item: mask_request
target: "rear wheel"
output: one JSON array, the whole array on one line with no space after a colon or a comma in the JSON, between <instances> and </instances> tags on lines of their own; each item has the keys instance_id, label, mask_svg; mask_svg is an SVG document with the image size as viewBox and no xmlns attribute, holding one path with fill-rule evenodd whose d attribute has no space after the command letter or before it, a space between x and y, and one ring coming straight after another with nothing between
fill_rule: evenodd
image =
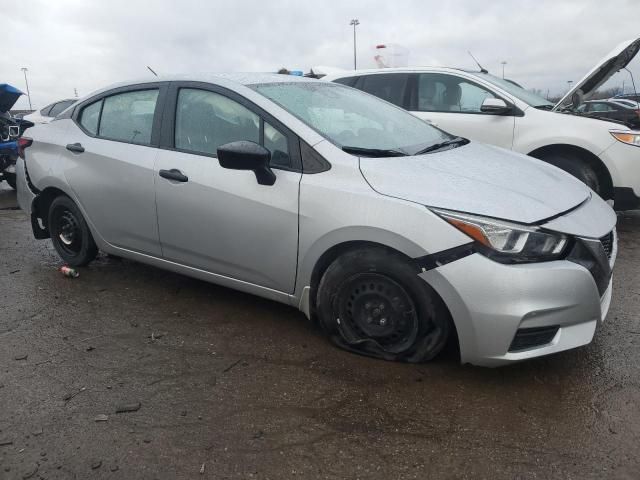
<instances>
[{"instance_id":1,"label":"rear wheel","mask_svg":"<svg viewBox=\"0 0 640 480\"><path fill-rule=\"evenodd\" d=\"M425 362L436 356L446 344L452 326L448 312L441 299L418 275L416 268L404 256L382 248L371 248L348 252L333 262L328 268L320 281L317 298L317 309L322 326L338 346L354 352L379 358L410 362Z\"/></svg>"},{"instance_id":2,"label":"rear wheel","mask_svg":"<svg viewBox=\"0 0 640 480\"><path fill-rule=\"evenodd\" d=\"M73 201L67 196L59 196L53 200L49 209L48 222L50 235L54 246L59 255L68 265L76 267L85 265L92 261L98 255L98 249L94 241L87 224L80 211Z\"/></svg>"},{"instance_id":3,"label":"rear wheel","mask_svg":"<svg viewBox=\"0 0 640 480\"><path fill-rule=\"evenodd\" d=\"M549 152L540 157L540 159L557 167L563 170L577 178L584 183L601 196L605 193L604 188L595 170L583 159L578 155L572 152Z\"/></svg>"}]
</instances>

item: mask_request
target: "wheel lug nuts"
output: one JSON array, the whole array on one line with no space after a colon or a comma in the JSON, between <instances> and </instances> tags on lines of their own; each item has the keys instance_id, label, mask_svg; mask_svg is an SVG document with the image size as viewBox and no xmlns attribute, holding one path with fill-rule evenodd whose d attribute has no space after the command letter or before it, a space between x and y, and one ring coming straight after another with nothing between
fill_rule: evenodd
<instances>
[{"instance_id":1,"label":"wheel lug nuts","mask_svg":"<svg viewBox=\"0 0 640 480\"><path fill-rule=\"evenodd\" d=\"M385 326L387 322L387 319L384 317L380 319L379 323L381 326Z\"/></svg>"}]
</instances>

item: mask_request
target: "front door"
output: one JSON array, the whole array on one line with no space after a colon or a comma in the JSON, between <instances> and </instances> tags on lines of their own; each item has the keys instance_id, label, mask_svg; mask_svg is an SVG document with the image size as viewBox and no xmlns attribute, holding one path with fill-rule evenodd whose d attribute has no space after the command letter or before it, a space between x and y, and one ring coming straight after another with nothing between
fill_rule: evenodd
<instances>
[{"instance_id":1,"label":"front door","mask_svg":"<svg viewBox=\"0 0 640 480\"><path fill-rule=\"evenodd\" d=\"M295 167L299 157L296 138L276 121L235 94L219 89L193 84L174 84L171 89L165 120L170 127L163 127L165 148L160 151L156 164L156 193L160 241L164 259L286 293L293 293L297 263L298 233L298 194L301 175ZM263 144L272 154L271 164L277 177L273 186L259 185L253 172L227 169L221 167L216 157L217 147L239 139ZM165 172L172 170L182 175L178 180L169 178Z\"/></svg>"}]
</instances>

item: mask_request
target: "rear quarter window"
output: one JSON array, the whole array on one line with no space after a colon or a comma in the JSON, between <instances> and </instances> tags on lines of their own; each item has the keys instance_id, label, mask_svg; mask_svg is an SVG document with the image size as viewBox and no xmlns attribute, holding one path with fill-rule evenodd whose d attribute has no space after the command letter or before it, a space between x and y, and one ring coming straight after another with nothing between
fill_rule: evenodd
<instances>
[{"instance_id":1,"label":"rear quarter window","mask_svg":"<svg viewBox=\"0 0 640 480\"><path fill-rule=\"evenodd\" d=\"M102 99L89 105L83 108L80 114L79 121L80 124L85 130L93 135L97 134L99 120L102 103Z\"/></svg>"}]
</instances>

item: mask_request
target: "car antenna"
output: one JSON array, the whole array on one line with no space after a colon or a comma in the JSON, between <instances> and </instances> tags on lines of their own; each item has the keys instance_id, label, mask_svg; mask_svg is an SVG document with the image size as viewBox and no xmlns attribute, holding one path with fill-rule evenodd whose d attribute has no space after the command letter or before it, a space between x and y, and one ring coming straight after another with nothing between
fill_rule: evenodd
<instances>
[{"instance_id":1,"label":"car antenna","mask_svg":"<svg viewBox=\"0 0 640 480\"><path fill-rule=\"evenodd\" d=\"M158 77L158 74L149 66L146 67L146 68L157 77Z\"/></svg>"},{"instance_id":2,"label":"car antenna","mask_svg":"<svg viewBox=\"0 0 640 480\"><path fill-rule=\"evenodd\" d=\"M468 53L480 69L480 72L485 74L489 73L488 70L487 70L483 67L481 65L478 61L469 50Z\"/></svg>"}]
</instances>

